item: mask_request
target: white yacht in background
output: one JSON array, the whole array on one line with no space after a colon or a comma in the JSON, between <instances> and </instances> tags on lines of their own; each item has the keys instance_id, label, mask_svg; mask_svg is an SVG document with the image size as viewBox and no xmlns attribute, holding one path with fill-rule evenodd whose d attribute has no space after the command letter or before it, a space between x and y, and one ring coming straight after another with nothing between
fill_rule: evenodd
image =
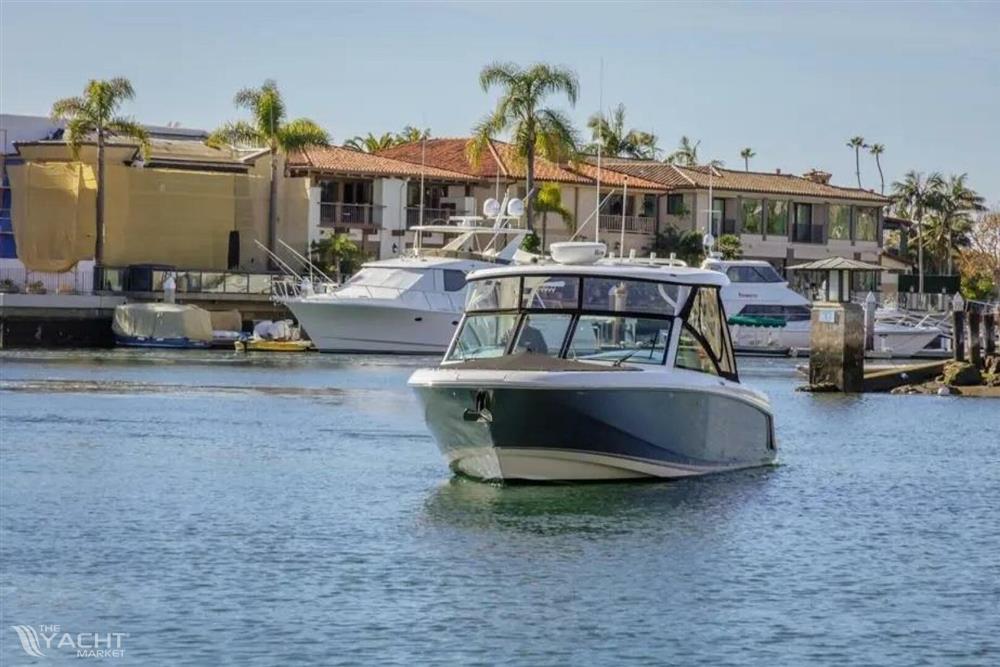
<instances>
[{"instance_id":1,"label":"white yacht in background","mask_svg":"<svg viewBox=\"0 0 1000 667\"><path fill-rule=\"evenodd\" d=\"M719 290L729 283L723 274L702 269L598 262L603 254L572 243L564 255L559 244L552 244L553 263L511 266L477 271L469 276L470 288L462 322L440 367L415 371L409 382L423 402L427 424L453 471L482 480L562 481L684 477L770 464L777 457L772 415L767 397L740 384Z\"/></svg>"},{"instance_id":2,"label":"white yacht in background","mask_svg":"<svg viewBox=\"0 0 1000 667\"><path fill-rule=\"evenodd\" d=\"M466 292L466 274L474 270L507 263L513 260L528 229L519 225L523 210L522 201L515 199L501 203L491 199L483 205L488 218L473 216L452 219L449 223L414 227L416 243L412 253L397 258L365 263L360 271L339 287L324 293L303 293L282 299L318 349L325 352L439 354L445 350L460 320ZM441 234L446 242L442 248L429 248L423 245L425 235Z\"/></svg>"},{"instance_id":3,"label":"white yacht in background","mask_svg":"<svg viewBox=\"0 0 1000 667\"><path fill-rule=\"evenodd\" d=\"M810 346L811 316L811 303L803 296L791 289L770 263L760 260L725 260L713 257L703 261L702 268L724 273L731 283L722 290L722 297L730 322L735 348L742 353L785 351L792 349L807 350ZM937 327L913 326L876 321L875 330L875 350L906 358L915 355L942 334Z\"/></svg>"}]
</instances>

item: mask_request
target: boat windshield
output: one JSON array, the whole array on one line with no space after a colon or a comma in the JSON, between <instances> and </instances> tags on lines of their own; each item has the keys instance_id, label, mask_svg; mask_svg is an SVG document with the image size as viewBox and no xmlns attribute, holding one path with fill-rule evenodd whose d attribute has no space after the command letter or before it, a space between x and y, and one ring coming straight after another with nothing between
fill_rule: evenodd
<instances>
[{"instance_id":1,"label":"boat windshield","mask_svg":"<svg viewBox=\"0 0 1000 667\"><path fill-rule=\"evenodd\" d=\"M402 290L408 289L416 285L426 273L423 269L416 269L393 267L363 267L345 283L345 287L357 286L391 288Z\"/></svg>"},{"instance_id":2,"label":"boat windshield","mask_svg":"<svg viewBox=\"0 0 1000 667\"><path fill-rule=\"evenodd\" d=\"M729 268L725 273L732 283L780 283L784 281L774 268L768 265L737 265Z\"/></svg>"},{"instance_id":3,"label":"boat windshield","mask_svg":"<svg viewBox=\"0 0 1000 667\"><path fill-rule=\"evenodd\" d=\"M668 283L608 277L526 275L471 281L467 297L466 316L445 361L458 361L520 353L537 354L581 360L629 361L633 363L664 364L666 357L674 318L680 313L691 291L691 287Z\"/></svg>"}]
</instances>

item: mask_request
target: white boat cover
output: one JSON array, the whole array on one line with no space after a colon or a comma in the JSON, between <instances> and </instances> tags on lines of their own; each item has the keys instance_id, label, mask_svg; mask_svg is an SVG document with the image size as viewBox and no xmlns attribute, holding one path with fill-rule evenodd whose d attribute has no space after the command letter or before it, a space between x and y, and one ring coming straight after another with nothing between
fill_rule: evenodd
<instances>
[{"instance_id":1,"label":"white boat cover","mask_svg":"<svg viewBox=\"0 0 1000 667\"><path fill-rule=\"evenodd\" d=\"M173 338L187 338L194 341L211 341L213 337L212 321L208 311L196 306L161 303L133 303L116 306L112 326L114 332L120 336L168 339Z\"/></svg>"}]
</instances>

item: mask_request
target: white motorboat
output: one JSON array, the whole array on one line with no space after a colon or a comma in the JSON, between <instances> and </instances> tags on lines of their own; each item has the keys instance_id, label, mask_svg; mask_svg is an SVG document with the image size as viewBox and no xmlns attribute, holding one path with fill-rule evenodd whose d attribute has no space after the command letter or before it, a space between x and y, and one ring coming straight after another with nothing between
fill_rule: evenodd
<instances>
[{"instance_id":1,"label":"white motorboat","mask_svg":"<svg viewBox=\"0 0 1000 667\"><path fill-rule=\"evenodd\" d=\"M724 273L729 279L729 286L722 288L722 297L730 322L735 349L740 353L779 351L793 349L806 350L810 347L811 305L807 299L790 288L769 262L758 260L727 260L711 258L702 263L702 268ZM875 350L899 357L913 356L941 335L941 329L929 326L912 326L875 321Z\"/></svg>"},{"instance_id":2,"label":"white motorboat","mask_svg":"<svg viewBox=\"0 0 1000 667\"><path fill-rule=\"evenodd\" d=\"M602 262L591 264L533 264L481 270L469 275L470 288L461 324L439 368L417 370L409 380L423 403L426 421L453 471L479 479L544 481L682 477L771 464L776 454L772 415L767 397L740 384L720 293L729 280L718 272L686 267L642 266Z\"/></svg>"},{"instance_id":3,"label":"white motorboat","mask_svg":"<svg viewBox=\"0 0 1000 667\"><path fill-rule=\"evenodd\" d=\"M488 200L487 206L493 214L492 218L466 217L452 219L449 223L414 227L416 243L412 253L398 258L365 263L359 271L341 286L328 292L299 294L282 300L292 312L317 348L325 352L439 354L445 350L460 320L466 292L466 275L469 271L511 262L528 230L520 225L520 200L511 200L506 207L495 200ZM441 234L446 242L442 248L428 248L422 242L425 235Z\"/></svg>"}]
</instances>

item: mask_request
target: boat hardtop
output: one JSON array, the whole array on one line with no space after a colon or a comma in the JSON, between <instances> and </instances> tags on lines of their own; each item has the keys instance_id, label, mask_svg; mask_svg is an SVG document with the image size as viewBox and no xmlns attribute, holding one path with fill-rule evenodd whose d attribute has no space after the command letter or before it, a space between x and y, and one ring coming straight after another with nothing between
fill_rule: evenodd
<instances>
[{"instance_id":1,"label":"boat hardtop","mask_svg":"<svg viewBox=\"0 0 1000 667\"><path fill-rule=\"evenodd\" d=\"M521 265L480 269L469 274L467 278L471 281L521 275L567 275L617 278L690 285L725 287L731 284L726 275L716 271L690 267L675 266L665 267L656 265L645 266L634 263L618 263L611 260L596 264L543 264Z\"/></svg>"}]
</instances>

